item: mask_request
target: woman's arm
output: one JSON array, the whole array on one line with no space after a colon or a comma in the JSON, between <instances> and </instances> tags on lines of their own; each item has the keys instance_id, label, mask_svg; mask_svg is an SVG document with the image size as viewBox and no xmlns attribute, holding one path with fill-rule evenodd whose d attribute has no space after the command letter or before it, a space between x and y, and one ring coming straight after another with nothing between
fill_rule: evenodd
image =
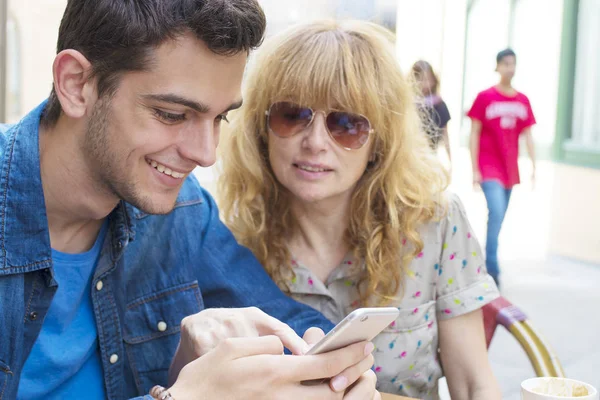
<instances>
[{"instance_id":1,"label":"woman's arm","mask_svg":"<svg viewBox=\"0 0 600 400\"><path fill-rule=\"evenodd\" d=\"M450 319L440 321L439 326L440 345L442 365L446 376L450 392L452 398L457 399L484 400L501 400L501 392L498 384L493 374L489 363L484 331L482 311L481 309Z\"/></svg>"}]
</instances>

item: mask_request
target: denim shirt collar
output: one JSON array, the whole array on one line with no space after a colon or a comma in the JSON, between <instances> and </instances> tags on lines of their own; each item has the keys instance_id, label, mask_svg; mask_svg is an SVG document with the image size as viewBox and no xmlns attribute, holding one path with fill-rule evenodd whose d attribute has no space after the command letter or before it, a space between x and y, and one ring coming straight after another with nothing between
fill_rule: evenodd
<instances>
[{"instance_id":1,"label":"denim shirt collar","mask_svg":"<svg viewBox=\"0 0 600 400\"><path fill-rule=\"evenodd\" d=\"M0 158L0 276L41 270L52 266L50 237L40 170L39 135L40 119L48 101L44 101L20 121L5 132L4 154ZM134 239L134 231L130 216L134 210L127 210L132 207L121 201L109 217L110 222L111 258L117 259L128 242Z\"/></svg>"}]
</instances>

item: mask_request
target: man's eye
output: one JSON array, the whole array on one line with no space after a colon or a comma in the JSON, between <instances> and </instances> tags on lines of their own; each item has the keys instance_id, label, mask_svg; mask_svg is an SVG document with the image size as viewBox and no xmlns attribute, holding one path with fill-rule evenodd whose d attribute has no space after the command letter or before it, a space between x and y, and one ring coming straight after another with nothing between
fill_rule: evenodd
<instances>
[{"instance_id":1,"label":"man's eye","mask_svg":"<svg viewBox=\"0 0 600 400\"><path fill-rule=\"evenodd\" d=\"M227 117L227 114L220 114L222 115L218 115L216 121L217 119L217 122L225 121L225 122L229 123L229 121Z\"/></svg>"},{"instance_id":2,"label":"man's eye","mask_svg":"<svg viewBox=\"0 0 600 400\"><path fill-rule=\"evenodd\" d=\"M154 112L157 117L167 123L175 123L183 121L187 118L185 114L180 114L167 112L159 109L154 109Z\"/></svg>"}]
</instances>

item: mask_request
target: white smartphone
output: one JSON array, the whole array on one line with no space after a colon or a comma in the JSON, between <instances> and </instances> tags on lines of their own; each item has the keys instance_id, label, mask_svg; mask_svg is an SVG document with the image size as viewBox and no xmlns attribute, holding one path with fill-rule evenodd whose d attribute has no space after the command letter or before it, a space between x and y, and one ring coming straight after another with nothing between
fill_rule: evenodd
<instances>
[{"instance_id":1,"label":"white smartphone","mask_svg":"<svg viewBox=\"0 0 600 400\"><path fill-rule=\"evenodd\" d=\"M355 310L347 316L305 354L312 355L324 353L342 348L355 343L363 341L370 341L395 320L399 314L399 310L394 307L377 307L373 308L360 308Z\"/></svg>"}]
</instances>

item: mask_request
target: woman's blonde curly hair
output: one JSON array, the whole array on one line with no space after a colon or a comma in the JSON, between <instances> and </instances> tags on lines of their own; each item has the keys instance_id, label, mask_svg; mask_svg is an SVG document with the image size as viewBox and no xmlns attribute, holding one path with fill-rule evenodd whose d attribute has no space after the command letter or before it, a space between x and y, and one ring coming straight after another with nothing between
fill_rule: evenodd
<instances>
[{"instance_id":1,"label":"woman's blonde curly hair","mask_svg":"<svg viewBox=\"0 0 600 400\"><path fill-rule=\"evenodd\" d=\"M286 243L294 223L287 199L288 193L275 177L268 160L268 133L265 112L273 102L286 100L320 109L342 109L367 116L374 128L373 141L374 160L368 166L352 195L350 221L345 237L356 258L364 261L366 270L359 284L362 305L384 305L399 296L409 262L422 250L423 244L418 231L420 225L435 218L441 206L446 207L442 195L447 185L448 174L430 150L414 104L414 88L402 74L395 56L394 35L377 24L360 21L320 21L293 27L267 40L250 63L244 86L244 106L232 119L231 131L226 135L220 151L222 158L221 173L218 186L218 197L224 220L240 243L250 248L272 278L285 290L291 268L291 256Z\"/></svg>"}]
</instances>

